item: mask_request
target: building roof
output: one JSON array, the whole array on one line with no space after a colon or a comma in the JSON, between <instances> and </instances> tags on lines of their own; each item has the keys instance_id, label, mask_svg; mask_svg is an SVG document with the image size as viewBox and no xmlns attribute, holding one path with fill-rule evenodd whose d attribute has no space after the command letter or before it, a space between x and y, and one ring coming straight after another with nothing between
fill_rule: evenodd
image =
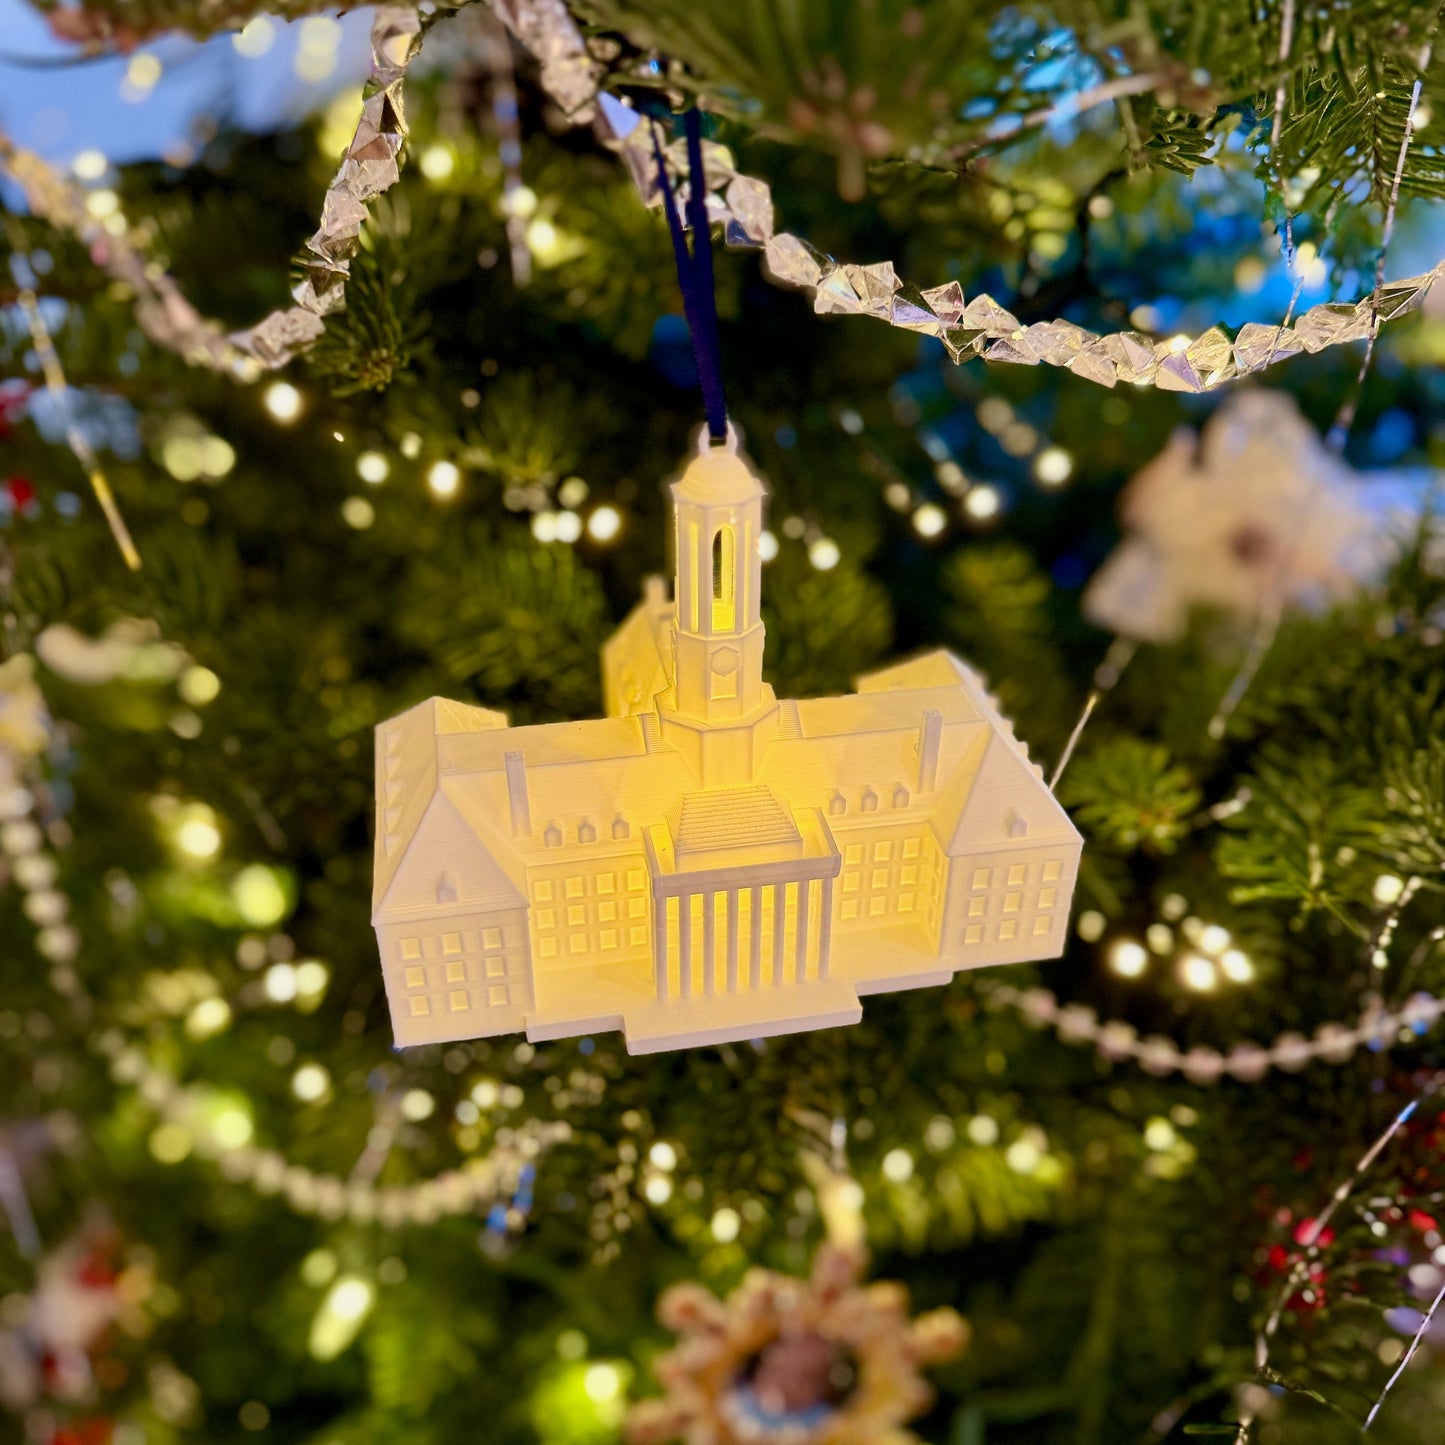
<instances>
[{"instance_id":1,"label":"building roof","mask_svg":"<svg viewBox=\"0 0 1445 1445\"><path fill-rule=\"evenodd\" d=\"M1078 836L976 673L952 655L938 650L862 677L855 695L781 703L777 731L765 746L752 787L701 791L685 759L659 738L654 714L509 728L498 712L435 698L381 725L377 737L378 827L374 912L378 917L434 904L438 877L448 870L459 905L501 907L525 898L527 866L567 856L546 844L545 831L555 821L568 848L641 851L644 829L666 822L680 868L710 866L727 858L781 856L799 840L799 809L821 809L834 830L926 819L948 855ZM922 720L931 711L939 716L936 787L920 788ZM507 755L520 755L529 830L513 833ZM623 624L655 636L659 612L650 598ZM579 844L578 831L586 822L595 830L596 843ZM613 822L621 819L626 836L614 839ZM828 807L842 793L842 813Z\"/></svg>"}]
</instances>

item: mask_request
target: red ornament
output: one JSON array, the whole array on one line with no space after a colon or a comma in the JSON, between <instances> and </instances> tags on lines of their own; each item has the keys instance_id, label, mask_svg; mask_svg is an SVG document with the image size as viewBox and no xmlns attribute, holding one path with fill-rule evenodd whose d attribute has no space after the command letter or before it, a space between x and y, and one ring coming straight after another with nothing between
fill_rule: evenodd
<instances>
[{"instance_id":1,"label":"red ornament","mask_svg":"<svg viewBox=\"0 0 1445 1445\"><path fill-rule=\"evenodd\" d=\"M3 484L5 490L11 499L16 512L23 512L36 498L36 489L27 477L17 475L6 478Z\"/></svg>"}]
</instances>

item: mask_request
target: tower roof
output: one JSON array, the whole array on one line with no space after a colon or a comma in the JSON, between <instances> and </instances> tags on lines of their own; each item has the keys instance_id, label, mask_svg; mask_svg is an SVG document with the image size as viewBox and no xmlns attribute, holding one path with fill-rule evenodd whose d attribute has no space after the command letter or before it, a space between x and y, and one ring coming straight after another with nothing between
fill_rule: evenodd
<instances>
[{"instance_id":1,"label":"tower roof","mask_svg":"<svg viewBox=\"0 0 1445 1445\"><path fill-rule=\"evenodd\" d=\"M678 480L672 484L671 491L675 503L722 505L751 503L766 495L763 482L740 455L731 441L725 445L707 447L691 460Z\"/></svg>"}]
</instances>

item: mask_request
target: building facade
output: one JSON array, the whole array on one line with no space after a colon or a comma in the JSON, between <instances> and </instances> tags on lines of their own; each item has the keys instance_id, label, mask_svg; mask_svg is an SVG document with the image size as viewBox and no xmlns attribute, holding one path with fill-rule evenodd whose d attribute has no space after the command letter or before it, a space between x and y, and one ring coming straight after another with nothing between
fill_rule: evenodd
<instances>
[{"instance_id":1,"label":"building facade","mask_svg":"<svg viewBox=\"0 0 1445 1445\"><path fill-rule=\"evenodd\" d=\"M1062 951L1081 840L976 674L940 650L866 676L848 697L779 701L763 678L762 567L763 485L732 447L704 449L672 486L677 564L673 599L656 578L602 653L607 718L511 729L501 713L434 698L378 727L376 870L373 913L396 1040L403 1045L524 1031L534 1041L621 1028L633 1053L857 1022L862 994L944 983L959 969L1057 956Z\"/></svg>"}]
</instances>

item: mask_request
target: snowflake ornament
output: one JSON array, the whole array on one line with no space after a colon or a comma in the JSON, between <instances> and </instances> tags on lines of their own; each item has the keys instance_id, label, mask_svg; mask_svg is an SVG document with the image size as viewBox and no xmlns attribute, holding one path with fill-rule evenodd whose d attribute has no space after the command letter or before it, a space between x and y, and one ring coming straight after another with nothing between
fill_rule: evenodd
<instances>
[{"instance_id":1,"label":"snowflake ornament","mask_svg":"<svg viewBox=\"0 0 1445 1445\"><path fill-rule=\"evenodd\" d=\"M1213 414L1200 435L1181 428L1162 453L1127 486L1120 507L1127 534L1090 583L1083 598L1084 614L1096 624L1138 641L1167 642L1182 636L1192 607L1210 607L1247 618L1288 605L1320 607L1366 584L1379 573L1392 551L1391 531L1364 497L1364 479L1331 452L1286 393L1257 389L1236 393Z\"/></svg>"},{"instance_id":2,"label":"snowflake ornament","mask_svg":"<svg viewBox=\"0 0 1445 1445\"><path fill-rule=\"evenodd\" d=\"M907 1290L895 1282L859 1283L867 1258L862 1248L826 1243L819 1248L808 1280L761 1269L753 1269L724 1301L694 1282L677 1285L662 1294L658 1318L679 1336L679 1344L654 1363L664 1398L640 1402L630 1414L627 1434L633 1445L659 1445L680 1440L688 1445L913 1445L917 1438L901 1426L930 1404L933 1394L919 1367L953 1358L967 1343L967 1323L947 1308L909 1319Z\"/></svg>"}]
</instances>

